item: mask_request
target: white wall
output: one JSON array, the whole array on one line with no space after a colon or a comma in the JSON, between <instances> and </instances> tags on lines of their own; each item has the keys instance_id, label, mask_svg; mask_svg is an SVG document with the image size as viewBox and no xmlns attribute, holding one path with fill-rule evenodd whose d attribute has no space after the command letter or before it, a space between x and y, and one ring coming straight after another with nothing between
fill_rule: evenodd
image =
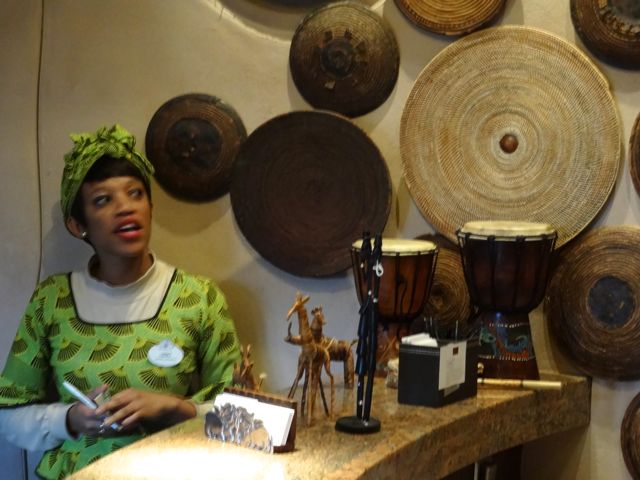
<instances>
[{"instance_id":1,"label":"white wall","mask_svg":"<svg viewBox=\"0 0 640 480\"><path fill-rule=\"evenodd\" d=\"M40 86L38 80L41 2L33 0L0 0L0 10L0 102L0 139L4 177L0 197L5 203L0 218L0 247L4 262L0 279L0 310L5 327L0 334L0 352L6 352L23 307L38 276L40 245L42 239L42 275L81 266L91 252L65 232L59 211L58 194L63 154L72 146L67 134L119 121L138 136L141 149L148 123L156 109L169 98L194 91L218 96L236 109L249 132L277 114L308 107L293 85L288 69L289 42L297 25L308 10L284 8L259 0L135 0L44 0ZM257 371L267 371L269 390L283 389L293 380L298 350L282 341L287 329L283 318L298 289L311 295L311 305L323 304L328 322L325 333L349 339L355 335L358 308L350 271L330 279L305 279L286 274L259 257L242 236L235 223L228 195L210 203L192 204L173 199L156 185L154 191L154 248L162 259L217 280L227 295L243 343L252 343ZM395 189L386 235L408 238L433 231L415 206L401 178L399 147L399 122L405 100L418 74L433 56L456 39L429 34L409 24L392 0L366 1L392 25L399 43L401 62L398 84L386 103L374 111L354 121L371 135L386 159ZM637 390L638 382L618 383L594 380L593 417L589 430L565 434L530 445L525 451L526 478L592 479L629 478L620 453L619 427L625 408ZM543 28L581 46L570 21L569 2L553 0L509 0L499 24L522 24ZM618 103L626 146L640 103L640 73L601 65L611 84ZM596 222L600 224L638 223L640 201L631 184L626 160L611 201ZM535 341L540 367L572 372L576 370L554 347L539 312L533 318ZM42 186L40 203L37 180Z\"/></svg>"},{"instance_id":2,"label":"white wall","mask_svg":"<svg viewBox=\"0 0 640 480\"><path fill-rule=\"evenodd\" d=\"M0 260L1 264L0 285L0 363L3 366L21 315L37 280L40 263L40 204L38 191L37 96L40 43L41 6L39 1L3 0L0 4L0 107L0 163L2 167L2 187L0 191ZM24 473L23 458L20 450L0 438L0 463L5 478L20 478Z\"/></svg>"}]
</instances>

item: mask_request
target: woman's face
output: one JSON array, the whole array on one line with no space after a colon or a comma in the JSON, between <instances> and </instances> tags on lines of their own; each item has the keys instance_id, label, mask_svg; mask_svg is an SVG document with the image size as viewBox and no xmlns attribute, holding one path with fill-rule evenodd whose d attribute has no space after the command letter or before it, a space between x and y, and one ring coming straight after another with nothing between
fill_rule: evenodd
<instances>
[{"instance_id":1,"label":"woman's face","mask_svg":"<svg viewBox=\"0 0 640 480\"><path fill-rule=\"evenodd\" d=\"M151 205L143 184L138 178L127 176L122 176L94 182L85 182L81 187L80 193L83 201L88 239L91 243L99 257L104 259L110 257L133 257L147 254L151 231Z\"/></svg>"}]
</instances>

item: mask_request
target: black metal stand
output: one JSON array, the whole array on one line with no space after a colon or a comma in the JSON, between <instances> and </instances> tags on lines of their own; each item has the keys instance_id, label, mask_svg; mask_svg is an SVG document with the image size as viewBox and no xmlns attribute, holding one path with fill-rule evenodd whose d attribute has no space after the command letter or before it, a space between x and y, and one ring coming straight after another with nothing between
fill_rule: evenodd
<instances>
[{"instance_id":1,"label":"black metal stand","mask_svg":"<svg viewBox=\"0 0 640 480\"><path fill-rule=\"evenodd\" d=\"M361 305L358 332L358 338L356 371L358 375L357 392L356 415L338 418L335 426L336 430L349 433L360 434L374 433L379 431L381 427L380 421L370 417L371 406L376 366L378 307L378 294L382 270L381 266L382 246L381 234L376 235L373 251L371 247L371 241L369 234L365 231L360 256L360 267L363 271L367 282L368 295L366 301Z\"/></svg>"},{"instance_id":2,"label":"black metal stand","mask_svg":"<svg viewBox=\"0 0 640 480\"><path fill-rule=\"evenodd\" d=\"M346 416L338 419L335 426L336 430L348 433L359 434L375 433L381 430L381 422L373 417L366 421L356 416Z\"/></svg>"}]
</instances>

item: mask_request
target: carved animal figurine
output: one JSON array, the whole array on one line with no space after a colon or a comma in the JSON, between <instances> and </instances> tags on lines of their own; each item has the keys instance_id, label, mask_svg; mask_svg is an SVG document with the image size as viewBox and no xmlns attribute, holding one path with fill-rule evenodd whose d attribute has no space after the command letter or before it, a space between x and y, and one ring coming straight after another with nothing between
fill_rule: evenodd
<instances>
[{"instance_id":1,"label":"carved animal figurine","mask_svg":"<svg viewBox=\"0 0 640 480\"><path fill-rule=\"evenodd\" d=\"M240 346L241 358L240 363L234 364L233 375L233 385L242 387L243 388L251 390L259 391L261 387L264 377L263 373L260 376L260 381L256 383L252 370L254 364L251 358L251 346L249 343L246 347Z\"/></svg>"},{"instance_id":2,"label":"carved animal figurine","mask_svg":"<svg viewBox=\"0 0 640 480\"><path fill-rule=\"evenodd\" d=\"M307 311L304 305L309 300L309 296L304 296L298 291L296 298L287 314L286 321L290 323L293 313L297 313L301 343L301 352L299 356L296 376L289 393L288 397L293 398L301 377L305 375L301 401L301 413L308 426L311 421L318 389L321 384L321 375L323 366L330 380L331 395L330 408L328 414L330 418L333 414L333 409L335 394L334 379L330 367L330 357L326 348L314 340L309 324ZM307 393L309 401L307 405Z\"/></svg>"},{"instance_id":3,"label":"carved animal figurine","mask_svg":"<svg viewBox=\"0 0 640 480\"><path fill-rule=\"evenodd\" d=\"M334 337L327 337L323 335L323 327L326 323L322 306L319 306L312 309L313 319L310 327L314 340L328 350L331 361L343 362L344 378L344 384L345 388L353 388L354 384L354 360L352 346L359 340L355 339L350 342L346 340L341 340ZM301 345L302 341L300 335L296 336L291 336L291 329L289 328L288 336L284 340L290 343L297 345Z\"/></svg>"}]
</instances>

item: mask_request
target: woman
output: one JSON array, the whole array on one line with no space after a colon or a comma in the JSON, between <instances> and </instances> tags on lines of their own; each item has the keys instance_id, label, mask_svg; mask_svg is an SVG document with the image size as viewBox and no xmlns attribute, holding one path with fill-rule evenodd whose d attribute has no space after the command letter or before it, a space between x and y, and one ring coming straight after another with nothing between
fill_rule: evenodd
<instances>
[{"instance_id":1,"label":"woman","mask_svg":"<svg viewBox=\"0 0 640 480\"><path fill-rule=\"evenodd\" d=\"M91 134L72 135L74 149L66 155L61 188L61 207L68 230L76 237L89 243L95 251L85 270L51 276L38 285L24 314L0 380L0 406L12 408L0 408L0 430L10 441L30 450L47 450L36 472L46 479L61 478L150 432L196 416L197 404L210 400L231 382L234 363L239 360L239 342L222 293L209 279L188 274L157 259L149 249L152 208L149 183L154 168L135 147L135 139L118 124ZM65 380L92 398L108 395L96 410L79 402L62 386ZM60 402L47 403L47 390L55 389Z\"/></svg>"}]
</instances>

